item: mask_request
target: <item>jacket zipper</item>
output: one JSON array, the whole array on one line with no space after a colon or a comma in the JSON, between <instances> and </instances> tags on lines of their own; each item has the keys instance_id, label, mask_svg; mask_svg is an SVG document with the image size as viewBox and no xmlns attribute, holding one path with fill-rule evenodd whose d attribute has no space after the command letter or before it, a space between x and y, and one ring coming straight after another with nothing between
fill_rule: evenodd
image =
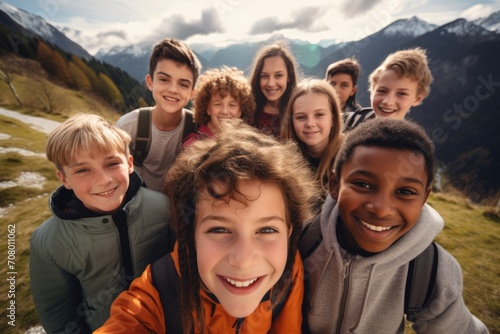
<instances>
[{"instance_id":1,"label":"jacket zipper","mask_svg":"<svg viewBox=\"0 0 500 334\"><path fill-rule=\"evenodd\" d=\"M337 328L336 333L341 333L341 330L343 323L345 312L344 312L347 299L349 293L350 283L349 285L350 279L350 272L352 260L347 256L343 260L344 271L342 295L339 313L339 320L337 324Z\"/></svg>"},{"instance_id":2,"label":"jacket zipper","mask_svg":"<svg viewBox=\"0 0 500 334\"><path fill-rule=\"evenodd\" d=\"M244 318L237 318L234 325L232 326L237 328L235 328L235 333L238 334L240 333L242 323L244 320Z\"/></svg>"},{"instance_id":3,"label":"jacket zipper","mask_svg":"<svg viewBox=\"0 0 500 334\"><path fill-rule=\"evenodd\" d=\"M128 230L127 218L128 214L127 210L123 210L123 209L116 212L112 217L115 224L117 228L119 234L120 246L120 251L124 273L124 281L125 289L127 289L134 278L134 273L131 248Z\"/></svg>"}]
</instances>

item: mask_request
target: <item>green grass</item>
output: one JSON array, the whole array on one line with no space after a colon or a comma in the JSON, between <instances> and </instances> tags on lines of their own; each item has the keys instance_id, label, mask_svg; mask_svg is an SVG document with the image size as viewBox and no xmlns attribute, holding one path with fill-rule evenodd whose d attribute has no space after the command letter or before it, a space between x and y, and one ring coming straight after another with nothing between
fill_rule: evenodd
<instances>
[{"instance_id":1,"label":"green grass","mask_svg":"<svg viewBox=\"0 0 500 334\"><path fill-rule=\"evenodd\" d=\"M31 326L40 323L34 308L29 286L28 268L29 256L29 238L33 230L51 215L47 206L49 193L59 185L53 166L45 157L28 157L15 153L0 154L0 181L15 180L22 171L36 172L44 176L46 180L41 189L17 186L10 188L0 189L0 207L12 206L6 215L0 219L0 235L2 239L0 243L0 258L5 260L0 269L0 276L3 283L8 276L7 272L12 270L7 270L7 233L9 224L15 226L15 239L16 245L15 252L16 290L15 294L16 308L16 328L8 325L3 305L7 305L8 299L8 284L1 283L0 302L2 309L2 321L0 321L0 333L22 333ZM43 153L47 135L33 130L22 122L0 115L0 133L11 135L10 139L0 140L0 146L29 150L38 153Z\"/></svg>"},{"instance_id":2,"label":"green grass","mask_svg":"<svg viewBox=\"0 0 500 334\"><path fill-rule=\"evenodd\" d=\"M441 214L445 221L445 227L442 233L437 237L437 241L454 256L462 266L464 279L464 299L471 312L486 324L491 333L500 333L500 294L499 290L500 266L500 257L498 250L500 239L500 223L497 217L487 217L484 212L494 212L493 209L472 205L459 197L443 194L432 194L428 202ZM8 203L13 205L6 216L0 219L0 259L7 259L7 245L6 238L8 225L15 225L16 229L16 328L8 326L5 316L5 309L2 305L0 328L0 333L23 333L32 326L39 324L29 288L28 264L29 260L29 238L33 230L49 217L48 200L49 195L59 184L52 164L43 158L25 157L15 153L0 154L1 167L0 172L0 181L16 178L20 171L29 171L41 173L46 179L42 189L19 187L0 189L0 199L8 198ZM0 116L0 133L8 133L12 138L0 141L0 147L15 147L42 153L44 149L46 135L35 131L18 121ZM1 283L0 304L7 305L8 284ZM7 263L5 262L0 268L0 278L4 283L7 276Z\"/></svg>"},{"instance_id":3,"label":"green grass","mask_svg":"<svg viewBox=\"0 0 500 334\"><path fill-rule=\"evenodd\" d=\"M109 120L115 122L121 115L99 97L94 94L69 89L55 84L49 80L45 72L37 62L19 57L0 57L0 63L10 70L13 78L13 84L23 104L22 108L20 107L12 92L6 83L0 80L0 105L8 109L17 110L23 113L34 116L42 116L52 120L61 122L73 115L79 113L91 113L100 115ZM46 99L44 93L44 86L49 87L54 97L53 104L55 109L51 115L42 109Z\"/></svg>"},{"instance_id":4,"label":"green grass","mask_svg":"<svg viewBox=\"0 0 500 334\"><path fill-rule=\"evenodd\" d=\"M464 279L464 299L472 313L484 322L488 327L491 333L500 333L500 287L499 283L500 273L500 256L498 250L500 243L500 222L496 219L485 216L484 212L491 209L471 205L462 199L451 198L438 194L431 197L430 204L441 214L445 221L445 226L442 233L435 240L454 256L461 265Z\"/></svg>"}]
</instances>

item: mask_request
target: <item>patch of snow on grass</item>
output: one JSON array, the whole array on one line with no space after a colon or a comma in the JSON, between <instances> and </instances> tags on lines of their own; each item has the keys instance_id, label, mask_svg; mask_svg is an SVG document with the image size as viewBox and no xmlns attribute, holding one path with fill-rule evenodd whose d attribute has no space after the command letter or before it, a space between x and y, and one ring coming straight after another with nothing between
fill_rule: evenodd
<instances>
[{"instance_id":1,"label":"patch of snow on grass","mask_svg":"<svg viewBox=\"0 0 500 334\"><path fill-rule=\"evenodd\" d=\"M0 140L5 140L11 138L11 136L7 134L3 133L0 133Z\"/></svg>"},{"instance_id":2,"label":"patch of snow on grass","mask_svg":"<svg viewBox=\"0 0 500 334\"><path fill-rule=\"evenodd\" d=\"M0 182L0 188L8 188L18 186L22 186L41 189L43 188L43 182L47 179L38 173L26 172L21 172L20 176L16 180L12 180Z\"/></svg>"},{"instance_id":3,"label":"patch of snow on grass","mask_svg":"<svg viewBox=\"0 0 500 334\"><path fill-rule=\"evenodd\" d=\"M19 148L12 148L0 147L0 154L4 153L15 152L20 154L20 155L33 157L41 157L43 158L47 156L43 153L39 153L23 149Z\"/></svg>"}]
</instances>

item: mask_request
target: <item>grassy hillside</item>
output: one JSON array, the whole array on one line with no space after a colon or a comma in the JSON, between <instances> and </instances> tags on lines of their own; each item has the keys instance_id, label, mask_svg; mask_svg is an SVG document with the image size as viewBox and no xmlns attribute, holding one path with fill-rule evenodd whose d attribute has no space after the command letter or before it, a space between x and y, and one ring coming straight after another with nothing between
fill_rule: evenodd
<instances>
[{"instance_id":1,"label":"grassy hillside","mask_svg":"<svg viewBox=\"0 0 500 334\"><path fill-rule=\"evenodd\" d=\"M58 121L62 121L72 115L79 113L91 113L98 114L113 121L118 119L120 114L100 97L91 93L68 89L54 83L49 78L38 62L24 58L7 56L5 57L0 57L0 70L8 71L8 73L12 78L12 84L22 104L20 106L14 94L5 80L1 72L0 75L0 105L6 108L23 111L21 112L35 116L40 115Z\"/></svg>"},{"instance_id":2,"label":"grassy hillside","mask_svg":"<svg viewBox=\"0 0 500 334\"><path fill-rule=\"evenodd\" d=\"M438 210L445 220L446 227L436 240L454 255L462 266L464 275L464 298L472 313L485 322L492 333L500 333L500 293L498 289L498 279L500 275L500 257L498 250L500 239L500 223L497 217L487 217L484 212L494 212L491 208L480 207L469 204L460 197L443 194L432 194L429 203ZM31 232L50 215L47 204L49 195L59 184L51 164L44 157L29 157L11 151L11 153L0 153L0 181L15 180L22 171L36 172L46 178L41 189L18 186L0 190L0 207L8 209L0 221L0 228L2 239L0 246L0 258L7 259L7 246L6 237L9 225L15 226L16 256L15 262L16 278L16 328L9 326L4 316L6 309L2 306L2 320L0 326L0 333L23 333L30 327L39 323L33 304L29 288L28 266L29 256L29 239ZM46 135L33 130L20 122L0 115L0 134L8 134L10 139L0 139L0 147L12 147L42 153ZM0 295L0 305L7 305L8 299L8 284L2 284ZM0 277L4 280L8 275L7 263L0 268Z\"/></svg>"}]
</instances>

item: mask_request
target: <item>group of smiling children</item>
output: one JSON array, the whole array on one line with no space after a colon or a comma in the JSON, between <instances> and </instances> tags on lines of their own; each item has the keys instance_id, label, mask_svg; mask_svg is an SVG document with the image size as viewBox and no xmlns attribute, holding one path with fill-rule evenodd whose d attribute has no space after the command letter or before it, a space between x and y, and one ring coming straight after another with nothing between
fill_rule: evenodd
<instances>
[{"instance_id":1,"label":"group of smiling children","mask_svg":"<svg viewBox=\"0 0 500 334\"><path fill-rule=\"evenodd\" d=\"M49 135L46 153L63 185L51 197L50 206L53 216L34 231L31 240L30 271L31 286L37 312L47 333L329 333L403 333L404 324L404 291L409 262L431 243L443 226L442 218L426 203L434 175L434 145L421 127L403 119L410 106L417 105L427 96L431 79L422 49L403 51L390 55L370 77L373 114L351 127L344 127L345 113L368 113L355 102L357 70L351 80L334 65L327 72L327 80L312 79L298 82L293 56L280 44L265 48L257 55L249 83L236 68L212 69L199 76L201 67L193 52L185 44L173 39L163 41L154 48L146 81L157 104L151 110L151 148L141 168L134 169L132 155L138 136L139 111L128 112L114 126L96 115L77 115L66 121ZM439 245L435 290L424 308L406 314L417 333L488 333L486 326L469 312L462 299L462 278L459 263ZM320 232L316 248L302 260L298 248L313 224ZM182 139L184 124L188 119L185 106L192 97L197 131Z\"/></svg>"}]
</instances>

